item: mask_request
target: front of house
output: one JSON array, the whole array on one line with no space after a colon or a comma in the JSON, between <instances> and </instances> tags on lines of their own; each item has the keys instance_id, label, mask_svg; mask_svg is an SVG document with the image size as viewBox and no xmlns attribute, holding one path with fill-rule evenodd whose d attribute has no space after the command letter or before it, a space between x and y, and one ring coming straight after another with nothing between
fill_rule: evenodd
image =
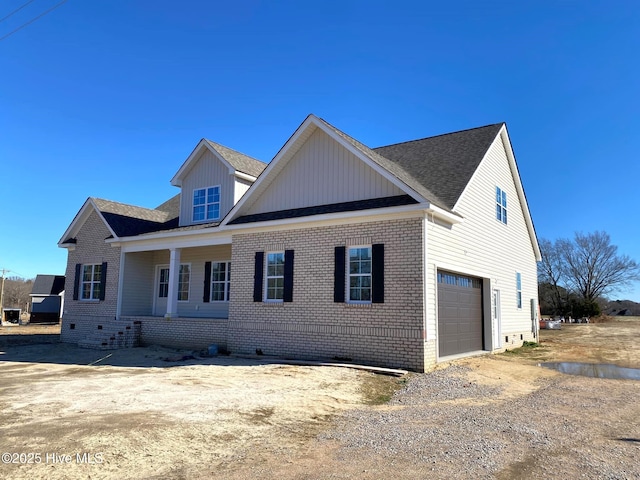
<instances>
[{"instance_id":1,"label":"front of house","mask_svg":"<svg viewBox=\"0 0 640 480\"><path fill-rule=\"evenodd\" d=\"M504 123L372 149L310 114L268 165L208 140L201 140L171 181L182 192L154 210L89 197L58 244L68 250L67 282L62 331L62 341L78 343L108 322L140 323L141 342L199 349L215 343L233 353L255 353L305 359L337 359L425 372L439 361L457 356L504 349L536 338L538 244Z\"/></svg>"}]
</instances>

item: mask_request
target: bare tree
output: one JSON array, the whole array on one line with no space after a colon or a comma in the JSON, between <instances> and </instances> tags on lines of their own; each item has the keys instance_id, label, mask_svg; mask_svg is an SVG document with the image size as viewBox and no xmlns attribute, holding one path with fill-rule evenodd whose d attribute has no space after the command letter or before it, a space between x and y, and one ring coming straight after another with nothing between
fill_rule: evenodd
<instances>
[{"instance_id":1,"label":"bare tree","mask_svg":"<svg viewBox=\"0 0 640 480\"><path fill-rule=\"evenodd\" d=\"M33 280L28 280L18 277L10 277L5 279L3 303L5 308L21 308L23 311L28 310L30 301L30 294L32 290Z\"/></svg>"},{"instance_id":2,"label":"bare tree","mask_svg":"<svg viewBox=\"0 0 640 480\"><path fill-rule=\"evenodd\" d=\"M563 287L579 296L585 304L594 304L596 300L621 289L640 279L640 265L628 256L618 254L618 247L611 244L610 236L606 233L601 231L586 234L576 233L573 240L559 239L554 243L543 239L540 244L542 252L542 260L539 265L540 271L540 280L558 287Z\"/></svg>"},{"instance_id":3,"label":"bare tree","mask_svg":"<svg viewBox=\"0 0 640 480\"><path fill-rule=\"evenodd\" d=\"M568 301L566 288L563 287L564 269L564 263L559 248L553 243L545 238L540 241L541 256L541 260L538 265L538 276L539 284L544 286L544 298L550 305L554 314L563 314Z\"/></svg>"}]
</instances>

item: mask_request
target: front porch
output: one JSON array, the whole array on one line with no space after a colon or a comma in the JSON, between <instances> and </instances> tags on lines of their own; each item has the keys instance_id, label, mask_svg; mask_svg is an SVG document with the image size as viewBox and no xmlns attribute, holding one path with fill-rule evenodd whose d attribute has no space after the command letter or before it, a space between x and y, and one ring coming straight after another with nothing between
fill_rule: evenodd
<instances>
[{"instance_id":1,"label":"front porch","mask_svg":"<svg viewBox=\"0 0 640 480\"><path fill-rule=\"evenodd\" d=\"M167 318L169 322L178 318L185 319L215 319L219 320L228 318L231 275L231 244L127 252L123 249L121 256L117 317L144 317L148 323Z\"/></svg>"}]
</instances>

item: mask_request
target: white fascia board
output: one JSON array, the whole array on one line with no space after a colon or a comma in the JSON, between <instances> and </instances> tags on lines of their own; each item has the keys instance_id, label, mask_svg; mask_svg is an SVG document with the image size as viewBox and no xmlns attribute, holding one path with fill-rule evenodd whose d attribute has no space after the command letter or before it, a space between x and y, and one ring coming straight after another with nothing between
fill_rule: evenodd
<instances>
[{"instance_id":1,"label":"white fascia board","mask_svg":"<svg viewBox=\"0 0 640 480\"><path fill-rule=\"evenodd\" d=\"M225 235L205 235L168 239L158 239L141 241L119 242L114 242L111 246L119 246L124 253L165 250L175 248L183 248L204 247L216 245L227 245L232 243L232 236L228 233Z\"/></svg>"},{"instance_id":2,"label":"white fascia board","mask_svg":"<svg viewBox=\"0 0 640 480\"><path fill-rule=\"evenodd\" d=\"M91 213L91 208L96 212L107 228L112 236L117 239L118 237L105 219L92 198L88 198L83 205L80 210L76 215L58 243L58 247L63 248L69 248L68 244L62 243L69 237L73 238L87 219Z\"/></svg>"},{"instance_id":3,"label":"white fascia board","mask_svg":"<svg viewBox=\"0 0 640 480\"><path fill-rule=\"evenodd\" d=\"M233 171L232 173L237 177L241 179L246 180L252 182L252 183L256 181L257 178L239 171Z\"/></svg>"},{"instance_id":4,"label":"white fascia board","mask_svg":"<svg viewBox=\"0 0 640 480\"><path fill-rule=\"evenodd\" d=\"M431 205L423 203L396 207L391 207L357 211L353 211L284 219L227 226L239 233L281 230L316 227L331 225L339 225L353 223L363 223L375 221L422 216L428 212L451 224L460 223L463 219L457 215L453 215L438 208L434 209Z\"/></svg>"},{"instance_id":5,"label":"white fascia board","mask_svg":"<svg viewBox=\"0 0 640 480\"><path fill-rule=\"evenodd\" d=\"M541 253L532 219L521 180L511 143L507 132L506 125L504 125L499 132L499 134L504 143L507 156L515 182L516 188L527 226L537 262L541 261Z\"/></svg>"},{"instance_id":6,"label":"white fascia board","mask_svg":"<svg viewBox=\"0 0 640 480\"><path fill-rule=\"evenodd\" d=\"M170 181L171 185L178 187L182 186L182 177L188 170L193 162L200 156L203 149L207 149L230 170L228 172L232 174L236 172L235 168L226 160L211 146L207 140L203 138L200 141L189 156L182 165L178 171Z\"/></svg>"},{"instance_id":7,"label":"white fascia board","mask_svg":"<svg viewBox=\"0 0 640 480\"><path fill-rule=\"evenodd\" d=\"M458 215L446 211L427 203L408 205L356 211L351 211L267 221L233 225L222 225L212 228L207 231L199 230L171 232L148 235L144 238L136 237L128 237L106 240L113 246L119 246L125 251L141 251L232 243L232 234L237 233L245 233L249 231L272 231L314 227L326 225L356 223L383 220L429 214L450 224L458 224L465 220Z\"/></svg>"}]
</instances>

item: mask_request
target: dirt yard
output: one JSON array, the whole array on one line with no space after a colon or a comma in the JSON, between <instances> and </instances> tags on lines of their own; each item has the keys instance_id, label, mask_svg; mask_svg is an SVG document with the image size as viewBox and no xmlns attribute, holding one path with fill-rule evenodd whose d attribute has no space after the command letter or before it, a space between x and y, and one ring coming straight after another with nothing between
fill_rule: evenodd
<instances>
[{"instance_id":1,"label":"dirt yard","mask_svg":"<svg viewBox=\"0 0 640 480\"><path fill-rule=\"evenodd\" d=\"M541 361L580 361L640 368L640 318L601 324L563 325L562 331L542 331L540 347L462 360L439 368L433 374L413 374L400 379L344 368L282 365L265 361L228 357L202 358L189 352L153 347L114 351L83 350L57 342L58 326L0 327L0 478L25 479L113 479L282 478L286 479L471 478L640 478L640 405L640 381L610 380L565 375L537 366Z\"/></svg>"}]
</instances>

